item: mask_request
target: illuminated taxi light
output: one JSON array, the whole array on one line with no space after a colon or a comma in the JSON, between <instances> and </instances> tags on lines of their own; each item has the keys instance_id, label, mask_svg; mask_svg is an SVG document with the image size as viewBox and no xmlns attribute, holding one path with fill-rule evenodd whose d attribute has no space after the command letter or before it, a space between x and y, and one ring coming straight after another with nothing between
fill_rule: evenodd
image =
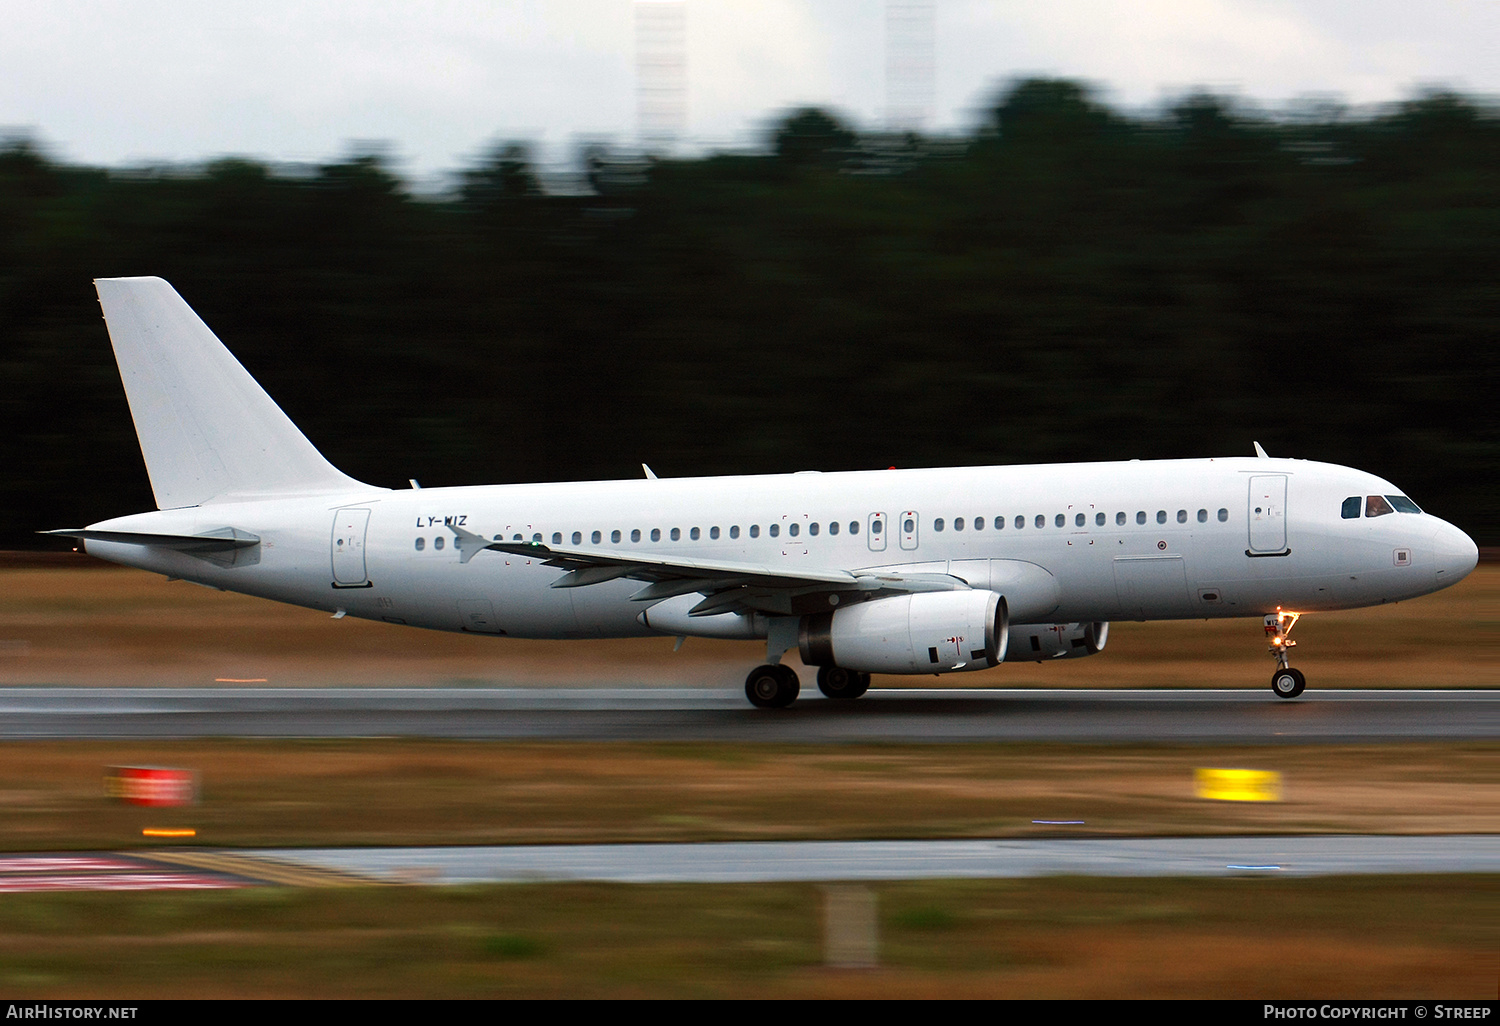
<instances>
[{"instance_id":1,"label":"illuminated taxi light","mask_svg":"<svg viewBox=\"0 0 1500 1026\"><path fill-rule=\"evenodd\" d=\"M187 828L178 829L166 828L143 828L142 835L147 837L170 838L188 838L196 836L196 830Z\"/></svg>"},{"instance_id":2,"label":"illuminated taxi light","mask_svg":"<svg viewBox=\"0 0 1500 1026\"><path fill-rule=\"evenodd\" d=\"M1280 801L1282 796L1281 773L1273 771L1209 768L1197 768L1195 772L1195 792L1197 797L1210 800L1233 801Z\"/></svg>"}]
</instances>

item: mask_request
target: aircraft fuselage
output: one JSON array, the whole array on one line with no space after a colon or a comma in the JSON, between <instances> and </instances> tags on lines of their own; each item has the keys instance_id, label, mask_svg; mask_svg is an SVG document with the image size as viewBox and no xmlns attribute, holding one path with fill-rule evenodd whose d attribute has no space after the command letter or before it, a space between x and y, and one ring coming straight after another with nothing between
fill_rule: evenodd
<instances>
[{"instance_id":1,"label":"aircraft fuselage","mask_svg":"<svg viewBox=\"0 0 1500 1026\"><path fill-rule=\"evenodd\" d=\"M390 623L534 638L625 637L657 633L641 621L640 582L619 579L581 588L556 588L561 571L520 554L485 551L462 563L453 527L500 540L800 569L815 567L948 574L975 587L1006 591L1015 623L1259 616L1281 607L1307 611L1362 607L1417 597L1457 582L1473 567L1473 543L1454 526L1423 512L1342 518L1346 498L1400 494L1396 486L1367 473L1322 463L1283 459L1229 458L685 479L661 479L396 490L368 488L339 495L220 503L123 517L92 526L96 529L190 535L229 525L260 537L257 561L223 567L180 551L90 539L87 551L102 558L234 591ZM1034 564L1044 585L1009 588L992 574L993 562Z\"/></svg>"}]
</instances>

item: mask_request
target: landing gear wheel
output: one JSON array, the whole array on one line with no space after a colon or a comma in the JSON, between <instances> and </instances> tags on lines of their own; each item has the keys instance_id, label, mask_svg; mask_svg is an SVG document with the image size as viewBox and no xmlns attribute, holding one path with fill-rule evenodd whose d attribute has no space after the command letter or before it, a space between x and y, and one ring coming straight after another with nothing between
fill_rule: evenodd
<instances>
[{"instance_id":1,"label":"landing gear wheel","mask_svg":"<svg viewBox=\"0 0 1500 1026\"><path fill-rule=\"evenodd\" d=\"M868 689L870 682L870 674L834 666L824 666L818 670L817 679L819 690L828 698L838 700L851 700L861 697Z\"/></svg>"},{"instance_id":2,"label":"landing gear wheel","mask_svg":"<svg viewBox=\"0 0 1500 1026\"><path fill-rule=\"evenodd\" d=\"M1273 674L1271 685L1273 691L1280 699L1292 699L1298 697L1305 689L1306 683L1304 675L1297 669L1288 667L1279 669Z\"/></svg>"},{"instance_id":3,"label":"landing gear wheel","mask_svg":"<svg viewBox=\"0 0 1500 1026\"><path fill-rule=\"evenodd\" d=\"M787 666L779 664L767 664L756 668L747 678L745 688L747 697L752 704L760 708L785 708L795 700L800 692L800 682L796 673Z\"/></svg>"}]
</instances>

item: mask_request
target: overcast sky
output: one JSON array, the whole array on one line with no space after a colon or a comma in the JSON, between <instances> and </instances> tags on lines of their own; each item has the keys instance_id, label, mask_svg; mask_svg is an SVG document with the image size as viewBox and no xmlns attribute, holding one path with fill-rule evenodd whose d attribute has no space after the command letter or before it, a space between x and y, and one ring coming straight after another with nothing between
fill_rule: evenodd
<instances>
[{"instance_id":1,"label":"overcast sky","mask_svg":"<svg viewBox=\"0 0 1500 1026\"><path fill-rule=\"evenodd\" d=\"M546 161L562 160L586 139L632 144L636 131L634 14L631 0L364 2L0 0L0 133L25 132L63 159L93 163L190 162L232 153L283 161L318 161L345 155L361 141L385 141L403 170L418 176L461 167L501 140L530 140ZM1316 94L1362 105L1398 99L1435 83L1490 97L1500 92L1500 3L1495 0L1031 0L936 0L932 129L967 129L1008 78L1036 73L1087 79L1117 105L1140 109L1199 86L1275 105ZM881 0L687 0L687 135L701 147L750 145L778 110L805 103L836 107L864 127L879 127L885 112L885 3Z\"/></svg>"}]
</instances>

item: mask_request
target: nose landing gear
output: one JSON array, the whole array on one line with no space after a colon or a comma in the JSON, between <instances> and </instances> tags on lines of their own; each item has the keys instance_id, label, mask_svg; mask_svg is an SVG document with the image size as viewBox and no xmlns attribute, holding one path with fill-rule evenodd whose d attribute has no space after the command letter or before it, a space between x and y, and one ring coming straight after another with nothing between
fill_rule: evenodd
<instances>
[{"instance_id":1,"label":"nose landing gear","mask_svg":"<svg viewBox=\"0 0 1500 1026\"><path fill-rule=\"evenodd\" d=\"M1272 676L1271 687L1276 696L1283 699L1295 699L1305 690L1306 682L1304 675L1289 665L1288 649L1295 646L1296 642L1289 639L1289 635L1301 614L1283 610L1278 607L1276 613L1264 617L1264 629L1270 641L1269 648L1271 656L1277 660L1278 666Z\"/></svg>"}]
</instances>

